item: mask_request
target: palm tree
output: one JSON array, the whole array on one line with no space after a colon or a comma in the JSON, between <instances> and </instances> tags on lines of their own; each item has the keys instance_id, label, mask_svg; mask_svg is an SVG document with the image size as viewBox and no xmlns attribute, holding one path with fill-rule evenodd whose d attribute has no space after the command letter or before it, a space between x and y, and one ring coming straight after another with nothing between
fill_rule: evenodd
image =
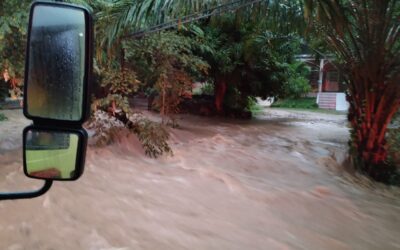
<instances>
[{"instance_id":1,"label":"palm tree","mask_svg":"<svg viewBox=\"0 0 400 250\"><path fill-rule=\"evenodd\" d=\"M140 0L136 1L124 0L94 0L98 5L102 5L101 11L97 12L97 27L96 32L102 39L97 42L97 57L99 62L102 62L101 57L109 61L110 57L114 58L118 58L121 69L123 68L126 55L124 45L124 41L131 39L128 35L133 31L135 31L165 22L178 19L186 15L200 12L227 3L246 3L246 1L230 0ZM226 88L216 88L216 96L220 97L216 103L217 107L221 107ZM268 4L270 0L262 0L263 4ZM241 11L237 17L246 16ZM225 86L225 82L221 85L217 80L217 86ZM253 10L254 14L262 15ZM104 48L107 48L107 53L104 53ZM251 5L246 8L251 9Z\"/></svg>"},{"instance_id":2,"label":"palm tree","mask_svg":"<svg viewBox=\"0 0 400 250\"><path fill-rule=\"evenodd\" d=\"M387 165L387 145L385 137L388 125L400 106L400 1L395 0L305 0L305 16L312 24L316 31L322 35L341 61L342 69L347 74L348 98L350 105L348 117L352 128L351 151L355 165L375 179L381 181L387 181L394 169Z\"/></svg>"},{"instance_id":3,"label":"palm tree","mask_svg":"<svg viewBox=\"0 0 400 250\"><path fill-rule=\"evenodd\" d=\"M102 5L102 10L96 14L99 23L104 33L102 42L102 46L112 47L113 43L128 33L137 30L145 28L151 25L156 25L169 20L183 16L190 13L197 12L222 3L229 2L228 0L139 0L135 1L129 0L95 0L96 3Z\"/></svg>"}]
</instances>

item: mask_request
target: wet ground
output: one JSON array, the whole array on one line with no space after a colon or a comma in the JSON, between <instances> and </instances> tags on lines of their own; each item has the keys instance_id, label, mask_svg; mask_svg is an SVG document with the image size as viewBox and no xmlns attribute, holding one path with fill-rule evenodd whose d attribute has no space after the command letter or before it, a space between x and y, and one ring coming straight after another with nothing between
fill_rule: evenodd
<instances>
[{"instance_id":1,"label":"wet ground","mask_svg":"<svg viewBox=\"0 0 400 250\"><path fill-rule=\"evenodd\" d=\"M256 119L249 121L181 116L179 129L172 129L171 143L175 155L152 159L146 158L136 138L123 136L119 142L106 148L89 148L85 175L79 181L68 183L57 183L45 196L32 200L10 201L0 201L0 249L229 249L400 249L400 194L399 189L382 186L348 173L342 166L347 150L348 131L344 115L336 115L273 109L268 109ZM28 123L20 114L13 111L8 122L0 122L0 189L6 190L36 187L38 182L26 179L21 171L20 134L23 127Z\"/></svg>"}]
</instances>

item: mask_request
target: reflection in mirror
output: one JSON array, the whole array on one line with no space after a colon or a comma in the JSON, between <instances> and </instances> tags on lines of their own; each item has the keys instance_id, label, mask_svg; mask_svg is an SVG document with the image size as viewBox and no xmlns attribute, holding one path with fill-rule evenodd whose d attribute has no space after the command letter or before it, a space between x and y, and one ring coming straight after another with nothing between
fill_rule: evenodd
<instances>
[{"instance_id":1,"label":"reflection in mirror","mask_svg":"<svg viewBox=\"0 0 400 250\"><path fill-rule=\"evenodd\" d=\"M27 93L27 112L30 116L51 119L67 121L79 121L83 115L83 92L85 77L85 41L86 37L85 18L85 13L83 10L62 6L39 5L35 6L33 11L30 32L28 70L26 79Z\"/></svg>"},{"instance_id":2,"label":"reflection in mirror","mask_svg":"<svg viewBox=\"0 0 400 250\"><path fill-rule=\"evenodd\" d=\"M72 133L49 131L42 131L31 129L25 135L25 173L30 177L44 179L56 179L63 180L74 179L76 176L76 170L78 150L79 138L77 134Z\"/></svg>"}]
</instances>

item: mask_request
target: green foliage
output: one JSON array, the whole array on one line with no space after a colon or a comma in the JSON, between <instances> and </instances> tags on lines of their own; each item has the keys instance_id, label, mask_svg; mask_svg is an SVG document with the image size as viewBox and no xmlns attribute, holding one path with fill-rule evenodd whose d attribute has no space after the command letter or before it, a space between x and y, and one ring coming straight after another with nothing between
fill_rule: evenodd
<instances>
[{"instance_id":1,"label":"green foliage","mask_svg":"<svg viewBox=\"0 0 400 250\"><path fill-rule=\"evenodd\" d=\"M224 106L232 110L239 111L247 110L246 109L248 105L248 99L251 97L245 95L241 93L239 89L232 85L229 85L224 100Z\"/></svg>"},{"instance_id":2,"label":"green foliage","mask_svg":"<svg viewBox=\"0 0 400 250\"><path fill-rule=\"evenodd\" d=\"M270 1L268 14L266 18L267 25L270 30L277 34L286 35L295 33L299 34L303 34L306 28L306 24L304 18L303 8L303 4L302 0L280 0L278 1Z\"/></svg>"},{"instance_id":3,"label":"green foliage","mask_svg":"<svg viewBox=\"0 0 400 250\"><path fill-rule=\"evenodd\" d=\"M0 121L4 121L8 119L4 114L0 113Z\"/></svg>"},{"instance_id":4,"label":"green foliage","mask_svg":"<svg viewBox=\"0 0 400 250\"><path fill-rule=\"evenodd\" d=\"M30 0L5 0L0 2L0 68L8 67L11 77L22 78L24 70L25 44L27 32L26 28L27 28Z\"/></svg>"},{"instance_id":5,"label":"green foliage","mask_svg":"<svg viewBox=\"0 0 400 250\"><path fill-rule=\"evenodd\" d=\"M248 98L258 96L265 98L272 96L282 96L286 93L282 85L291 77L292 82L296 81L296 86L303 84L303 90L305 89L304 82L300 77L301 75L298 68L289 68L294 61L294 55L299 51L300 45L300 39L295 36L290 36L290 38L268 31L267 22L260 21L265 19L257 13L250 11L241 15L227 14L212 18L210 23L205 23L202 27L204 32L197 36L198 41L196 51L200 55L205 58L210 66L210 72L209 76L210 80L216 84L220 82L224 82L228 84L227 91L224 102L227 107L240 110L244 110L247 106Z\"/></svg>"},{"instance_id":6,"label":"green foliage","mask_svg":"<svg viewBox=\"0 0 400 250\"><path fill-rule=\"evenodd\" d=\"M249 97L248 102L248 104L246 110L250 111L252 114L252 116L256 116L256 115L261 113L265 110L264 109L261 105L258 104L256 99L254 98Z\"/></svg>"},{"instance_id":7,"label":"green foliage","mask_svg":"<svg viewBox=\"0 0 400 250\"><path fill-rule=\"evenodd\" d=\"M116 132L120 129L126 127L123 123L115 117L101 110L96 110L92 115L89 121L85 124L85 128L93 131L91 138L92 141L94 141L96 146L105 146L110 144L116 141Z\"/></svg>"},{"instance_id":8,"label":"green foliage","mask_svg":"<svg viewBox=\"0 0 400 250\"><path fill-rule=\"evenodd\" d=\"M140 114L135 114L129 115L122 113L118 116L113 116L103 111L99 110L93 113L93 115L90 120L86 125L86 128L94 131L92 140L94 140L97 146L102 146L109 145L116 141L120 135L119 132L122 128L126 128L137 136L145 151L146 155L155 158L160 156L163 154L172 154L172 151L168 143L169 133L161 124L151 121Z\"/></svg>"},{"instance_id":9,"label":"green foliage","mask_svg":"<svg viewBox=\"0 0 400 250\"><path fill-rule=\"evenodd\" d=\"M156 158L164 153L168 154L172 154L172 151L168 143L169 134L165 127L146 118L138 114L136 114L129 117L130 124L129 126L130 130L134 132L138 137L138 138L142 143L142 145L147 155L151 157Z\"/></svg>"},{"instance_id":10,"label":"green foliage","mask_svg":"<svg viewBox=\"0 0 400 250\"><path fill-rule=\"evenodd\" d=\"M275 102L270 106L272 107L289 108L308 109L317 109L318 107L318 105L316 103L316 98L297 98L295 99L289 98L285 99L282 99Z\"/></svg>"},{"instance_id":11,"label":"green foliage","mask_svg":"<svg viewBox=\"0 0 400 250\"><path fill-rule=\"evenodd\" d=\"M208 68L208 64L198 56L194 55L192 48L194 47L195 40L187 36L183 36L176 32L162 32L159 34L150 36L140 40L125 42L124 47L126 51L126 60L138 73L138 75L146 88L152 88L158 92L159 96L156 100L156 108L162 112L160 114L169 116L173 121L172 115L178 112L178 107L183 97L190 97L191 90L194 79L207 74Z\"/></svg>"},{"instance_id":12,"label":"green foliage","mask_svg":"<svg viewBox=\"0 0 400 250\"><path fill-rule=\"evenodd\" d=\"M136 80L136 75L134 71L125 68L121 70L102 70L104 76L102 80L101 85L103 88L107 88L111 94L117 94L123 96L128 96L137 91L139 87L140 81Z\"/></svg>"},{"instance_id":13,"label":"green foliage","mask_svg":"<svg viewBox=\"0 0 400 250\"><path fill-rule=\"evenodd\" d=\"M170 123L166 120L166 116L168 116L173 127L177 126L176 120L175 120L173 115L179 113L179 105L186 94L187 95L191 95L191 91L192 81L184 71L172 68L161 75L156 84L155 88L159 94L159 96L155 104L163 117L163 123L165 122Z\"/></svg>"},{"instance_id":14,"label":"green foliage","mask_svg":"<svg viewBox=\"0 0 400 250\"><path fill-rule=\"evenodd\" d=\"M314 30L314 34L318 34L326 43L331 50L336 54L341 64L339 65L346 78L348 100L350 105L348 116L351 127L350 153L356 168L378 181L389 183L394 169L391 165L387 163L388 149L385 137L389 123L400 107L400 44L399 40L400 34L399 24L400 16L400 0L364 0L342 1L320 0L305 0L305 15Z\"/></svg>"},{"instance_id":15,"label":"green foliage","mask_svg":"<svg viewBox=\"0 0 400 250\"><path fill-rule=\"evenodd\" d=\"M88 124L88 128L94 129L97 145L106 145L115 141L114 137L118 136L119 128L127 128L138 137L147 155L151 157L157 157L165 153L172 153L167 141L169 137L168 131L163 128L160 124L153 122L138 114L133 114L129 102L128 98L139 86L139 81L136 80L135 72L126 70L119 71L111 71L103 70L100 79L101 85L108 93L106 97L100 98L94 101L92 109L95 111L91 120Z\"/></svg>"},{"instance_id":16,"label":"green foliage","mask_svg":"<svg viewBox=\"0 0 400 250\"><path fill-rule=\"evenodd\" d=\"M121 70L117 69L107 69L103 68L100 72L100 75L97 77L101 88L102 88L107 95L104 97L94 97L98 99L94 100L92 109L95 110L98 108L107 112L115 113L121 110L126 113L130 113L130 108L128 98L129 96L138 90L140 83L136 78L136 75L134 71L126 69L127 68Z\"/></svg>"},{"instance_id":17,"label":"green foliage","mask_svg":"<svg viewBox=\"0 0 400 250\"><path fill-rule=\"evenodd\" d=\"M99 109L104 111L109 112L114 114L123 111L121 112L129 113L131 109L130 107L128 98L119 94L108 94L106 97L97 99L93 102L92 107L93 105L93 110Z\"/></svg>"},{"instance_id":18,"label":"green foliage","mask_svg":"<svg viewBox=\"0 0 400 250\"><path fill-rule=\"evenodd\" d=\"M205 82L207 83L202 84L201 89L201 94L208 95L213 95L215 90L213 84L209 82Z\"/></svg>"},{"instance_id":19,"label":"green foliage","mask_svg":"<svg viewBox=\"0 0 400 250\"><path fill-rule=\"evenodd\" d=\"M158 24L196 12L215 6L221 3L226 3L228 0L142 0L135 1L127 0L112 0L108 1L104 0L96 0L92 5L95 3L100 10L96 15L98 20L99 26L101 27L103 36L101 37L100 46L104 47L105 46L109 49L124 35L125 35L131 31L146 28L152 25Z\"/></svg>"},{"instance_id":20,"label":"green foliage","mask_svg":"<svg viewBox=\"0 0 400 250\"><path fill-rule=\"evenodd\" d=\"M198 24L192 24L178 27L179 32L164 32L137 40L129 39L126 35L135 30L179 17L183 15L228 2L223 0L219 1L200 1L196 0L186 1L133 1L116 0L114 1L93 1L98 3L94 9L98 10L96 14L97 20L96 31L101 38L97 42L97 58L100 63L106 62L110 64L110 58L125 62L138 73L138 78L144 84L144 89L153 88L160 94L169 96L157 104L161 107L167 98L172 107L167 110L176 110L181 94L172 94L172 92L181 92L189 86L190 79L198 81L206 81L218 84L217 78L230 85L227 93L233 95L223 102L229 106L234 106L242 110L246 108L248 97L260 96L264 98L271 96L281 96L285 94L282 84L287 82L286 63L292 63L294 54L299 51L299 39L293 37L293 33L298 32L303 25L301 1L266 1L246 7L236 12L212 17L208 20ZM305 89L304 82L298 77L292 77L292 81L296 87L304 85L295 91L300 92ZM288 17L288 24L284 25Z\"/></svg>"},{"instance_id":21,"label":"green foliage","mask_svg":"<svg viewBox=\"0 0 400 250\"><path fill-rule=\"evenodd\" d=\"M8 98L9 92L9 90L7 85L5 84L4 83L2 80L0 80L0 102L4 100L7 96ZM0 76L0 78L2 78L2 76Z\"/></svg>"},{"instance_id":22,"label":"green foliage","mask_svg":"<svg viewBox=\"0 0 400 250\"><path fill-rule=\"evenodd\" d=\"M202 84L198 87L194 89L192 89L192 94L195 95L206 95L213 96L215 92L214 84L210 82L203 82L205 83L200 83Z\"/></svg>"},{"instance_id":23,"label":"green foliage","mask_svg":"<svg viewBox=\"0 0 400 250\"><path fill-rule=\"evenodd\" d=\"M135 70L138 74L139 79L148 87L153 87L165 71L173 68L185 72L189 76L195 78L207 74L209 66L201 57L195 55L193 51L197 41L187 36L185 36L177 32L168 31L152 35L139 40L133 40L124 42L124 47L126 51L125 59Z\"/></svg>"},{"instance_id":24,"label":"green foliage","mask_svg":"<svg viewBox=\"0 0 400 250\"><path fill-rule=\"evenodd\" d=\"M283 84L284 92L284 97L295 98L299 98L311 91L311 87L308 78L310 71L308 67L304 63L300 62L295 62L291 64L287 64L286 73L288 77L287 81Z\"/></svg>"}]
</instances>

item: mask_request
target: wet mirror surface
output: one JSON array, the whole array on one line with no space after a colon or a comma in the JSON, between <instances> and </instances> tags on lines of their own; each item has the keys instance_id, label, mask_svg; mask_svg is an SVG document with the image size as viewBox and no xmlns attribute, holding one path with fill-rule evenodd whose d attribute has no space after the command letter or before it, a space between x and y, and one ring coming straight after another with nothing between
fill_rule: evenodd
<instances>
[{"instance_id":1,"label":"wet mirror surface","mask_svg":"<svg viewBox=\"0 0 400 250\"><path fill-rule=\"evenodd\" d=\"M38 5L34 8L32 23L29 50L29 55L27 83L27 110L29 115L36 117L59 120L76 121L80 120L82 116L83 89L85 72L85 16L82 10L64 7L54 7Z\"/></svg>"},{"instance_id":2,"label":"wet mirror surface","mask_svg":"<svg viewBox=\"0 0 400 250\"><path fill-rule=\"evenodd\" d=\"M75 176L75 172L79 138L77 134L61 132L39 131L31 129L26 134L25 144L26 166L26 173L31 177L45 179L61 179L66 180L71 179Z\"/></svg>"}]
</instances>

